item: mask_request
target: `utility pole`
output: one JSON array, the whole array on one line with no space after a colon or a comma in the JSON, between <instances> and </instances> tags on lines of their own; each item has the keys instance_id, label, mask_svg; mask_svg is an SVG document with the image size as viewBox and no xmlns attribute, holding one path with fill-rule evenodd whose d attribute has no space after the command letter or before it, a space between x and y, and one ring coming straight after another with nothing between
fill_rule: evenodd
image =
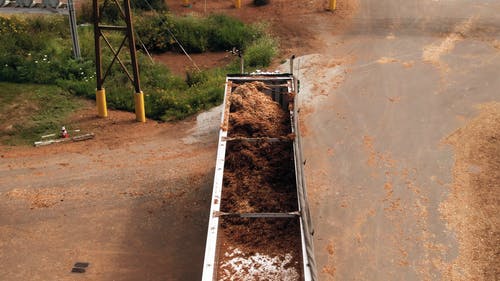
<instances>
[{"instance_id":1,"label":"utility pole","mask_svg":"<svg viewBox=\"0 0 500 281\"><path fill-rule=\"evenodd\" d=\"M80 59L81 57L80 47L79 44L77 28L75 11L73 3L73 0L68 0L69 21L70 27L70 31L72 39L73 49L73 54L75 59Z\"/></svg>"},{"instance_id":2,"label":"utility pole","mask_svg":"<svg viewBox=\"0 0 500 281\"><path fill-rule=\"evenodd\" d=\"M133 85L135 90L134 97L136 120L140 122L145 122L144 95L141 91L138 66L131 12L130 0L123 0L123 8L118 2L118 0L113 0L119 10L121 16L127 26L117 26L101 24L101 18L99 12L98 0L93 0L94 24L94 35L96 66L96 99L98 115L101 117L107 117L107 109L105 91L103 84L114 63L118 62L122 69ZM103 73L101 45L101 38L114 55L112 60L106 71ZM112 46L103 31L116 31L124 33L124 37L120 45L117 50ZM119 55L124 46L127 41L130 55L132 76L127 67L120 58Z\"/></svg>"}]
</instances>

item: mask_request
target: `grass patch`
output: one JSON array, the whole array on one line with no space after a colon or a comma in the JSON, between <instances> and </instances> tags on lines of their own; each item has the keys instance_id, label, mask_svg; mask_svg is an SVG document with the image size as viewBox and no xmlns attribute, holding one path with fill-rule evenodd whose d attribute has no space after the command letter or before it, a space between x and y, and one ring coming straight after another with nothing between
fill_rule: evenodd
<instances>
[{"instance_id":1,"label":"grass patch","mask_svg":"<svg viewBox=\"0 0 500 281\"><path fill-rule=\"evenodd\" d=\"M172 33L188 52L201 53L207 51L226 51L235 48L243 51L254 42L262 38L271 37L266 33L267 25L259 24L246 24L235 18L221 14L214 14L204 17L193 15L179 16L168 13L160 13L156 14L145 14L137 16L134 27L137 33L149 50L153 52L176 51L180 51L179 47L172 35Z\"/></svg>"},{"instance_id":2,"label":"grass patch","mask_svg":"<svg viewBox=\"0 0 500 281\"><path fill-rule=\"evenodd\" d=\"M2 40L2 49L0 49L0 82L28 83L30 84L2 84L0 102L10 106L2 106L2 111L0 141L5 142L8 137L12 136L10 143L30 143L41 135L59 129L67 114L77 106L78 96L94 100L95 96L94 39L92 26L79 26L79 32L82 54L82 58L78 60L72 58L71 41L67 33L68 25L66 18L57 15L40 17L35 16L0 18L0 36ZM236 19L223 15L211 15L207 17L189 16L177 16L167 13L156 15L149 13L139 13L135 18L137 34L152 51L178 50L178 46L171 36L169 29L189 52L203 52L209 50L229 50L235 47L244 52L247 71L268 65L277 52L277 43L266 31L266 26L262 24L248 25ZM221 103L224 90L224 80L227 73L239 72L239 66L236 60L226 67L189 73L186 79L173 75L164 65L152 62L139 50L138 55L142 90L145 94L146 117L166 121L182 119ZM104 85L107 97L107 103L110 109L134 111L133 97L134 88L116 63L111 69ZM121 43L122 34L110 32L106 36L115 48ZM111 50L103 47L103 65L106 70L112 59ZM124 52L119 56L130 69L130 56Z\"/></svg>"},{"instance_id":3,"label":"grass patch","mask_svg":"<svg viewBox=\"0 0 500 281\"><path fill-rule=\"evenodd\" d=\"M244 53L245 64L251 67L264 67L269 66L274 56L278 54L277 43L275 39L271 37L264 37L258 39L249 46Z\"/></svg>"},{"instance_id":4,"label":"grass patch","mask_svg":"<svg viewBox=\"0 0 500 281\"><path fill-rule=\"evenodd\" d=\"M65 122L71 113L75 110L83 106L83 101L73 96L59 87L51 85L20 84L0 82L0 142L4 144L13 145L28 145L39 139L41 135L59 132L61 125L68 125Z\"/></svg>"}]
</instances>

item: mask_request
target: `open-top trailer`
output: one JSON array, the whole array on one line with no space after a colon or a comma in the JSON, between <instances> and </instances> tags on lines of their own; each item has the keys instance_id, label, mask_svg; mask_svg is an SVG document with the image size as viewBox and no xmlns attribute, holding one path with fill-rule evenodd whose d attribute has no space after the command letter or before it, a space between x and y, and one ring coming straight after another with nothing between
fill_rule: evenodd
<instances>
[{"instance_id":1,"label":"open-top trailer","mask_svg":"<svg viewBox=\"0 0 500 281\"><path fill-rule=\"evenodd\" d=\"M304 164L301 153L300 134L298 128L298 112L296 105L297 82L293 74L269 73L227 75L226 80L224 102L219 139L212 198L202 277L202 281L245 280L294 280L317 281L313 249L312 236L313 232L308 205L303 169Z\"/></svg>"}]
</instances>

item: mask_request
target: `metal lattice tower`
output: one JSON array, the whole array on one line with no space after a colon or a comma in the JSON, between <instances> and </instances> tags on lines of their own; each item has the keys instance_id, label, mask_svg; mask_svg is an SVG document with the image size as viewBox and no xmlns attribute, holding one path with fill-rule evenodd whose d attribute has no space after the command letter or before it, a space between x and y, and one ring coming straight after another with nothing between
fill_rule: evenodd
<instances>
[{"instance_id":1,"label":"metal lattice tower","mask_svg":"<svg viewBox=\"0 0 500 281\"><path fill-rule=\"evenodd\" d=\"M98 0L93 0L94 26L95 57L96 59L96 82L97 86L96 93L96 99L98 114L101 117L107 117L107 110L105 92L103 85L114 63L118 62L122 69L133 85L135 92L134 96L136 120L140 122L145 122L144 95L140 87L140 82L135 43L132 20L131 11L130 0L123 0L123 5L119 4L118 0L112 0L115 4L126 24L125 26L120 26L101 24L101 16L99 12L99 7ZM118 49L114 48L104 33L104 31L115 31L122 32L124 36ZM101 38L113 54L113 58L111 62L107 67L106 71L103 73L102 55ZM131 68L132 74L119 56L120 52L124 49L125 44L127 41L131 62Z\"/></svg>"}]
</instances>

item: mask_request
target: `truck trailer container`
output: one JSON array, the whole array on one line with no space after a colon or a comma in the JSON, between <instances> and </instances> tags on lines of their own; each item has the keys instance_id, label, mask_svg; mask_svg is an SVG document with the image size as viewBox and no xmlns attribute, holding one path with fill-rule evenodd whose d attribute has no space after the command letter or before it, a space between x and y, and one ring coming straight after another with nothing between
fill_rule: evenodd
<instances>
[{"instance_id":1,"label":"truck trailer container","mask_svg":"<svg viewBox=\"0 0 500 281\"><path fill-rule=\"evenodd\" d=\"M317 277L312 238L313 231L309 210L303 168L305 164L302 157L298 119L298 111L296 106L298 82L292 74L270 73L260 73L227 75L226 81L213 188L203 270L202 281L251 280L316 281Z\"/></svg>"}]
</instances>

